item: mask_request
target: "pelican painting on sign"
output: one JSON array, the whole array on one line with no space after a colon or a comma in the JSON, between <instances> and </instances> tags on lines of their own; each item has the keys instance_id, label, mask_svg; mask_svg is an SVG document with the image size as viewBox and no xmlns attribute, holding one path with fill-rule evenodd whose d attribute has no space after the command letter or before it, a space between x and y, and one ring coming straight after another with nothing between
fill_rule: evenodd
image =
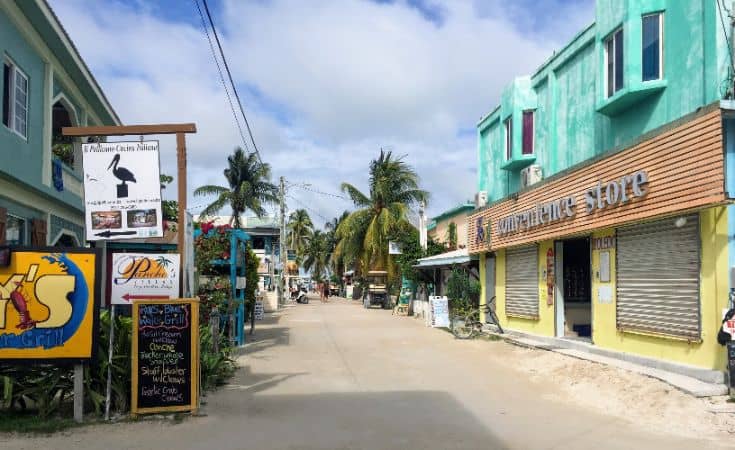
<instances>
[{"instance_id":1,"label":"pelican painting on sign","mask_svg":"<svg viewBox=\"0 0 735 450\"><path fill-rule=\"evenodd\" d=\"M117 185L117 198L128 198L128 187L126 182L131 182L135 183L136 181L134 174L129 170L123 167L118 167L120 160L120 154L115 154L112 161L108 167L108 171L110 168L115 177L119 179L121 183Z\"/></svg>"},{"instance_id":2,"label":"pelican painting on sign","mask_svg":"<svg viewBox=\"0 0 735 450\"><path fill-rule=\"evenodd\" d=\"M162 224L159 158L159 141L144 141L140 142L115 142L82 144L84 174L85 206L87 240L138 238L159 237L163 235Z\"/></svg>"}]
</instances>

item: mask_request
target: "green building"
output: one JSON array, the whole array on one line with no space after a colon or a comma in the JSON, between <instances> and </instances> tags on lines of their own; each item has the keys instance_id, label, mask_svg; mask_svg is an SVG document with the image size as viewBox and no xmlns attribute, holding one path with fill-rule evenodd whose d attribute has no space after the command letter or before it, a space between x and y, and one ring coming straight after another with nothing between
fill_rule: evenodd
<instances>
[{"instance_id":1,"label":"green building","mask_svg":"<svg viewBox=\"0 0 735 450\"><path fill-rule=\"evenodd\" d=\"M64 138L61 134L62 126L120 125L120 120L53 11L45 0L9 0L0 2L0 58L3 64L3 75L0 81L0 92L2 96L2 124L0 128L0 244L77 246L84 245L83 189L81 163L81 141Z\"/></svg>"},{"instance_id":2,"label":"green building","mask_svg":"<svg viewBox=\"0 0 735 450\"><path fill-rule=\"evenodd\" d=\"M598 352L623 353L627 359L653 359L657 365L720 383L726 365L725 352L716 340L724 311L731 307L729 269L735 265L735 211L731 205L735 187L735 113L731 21L718 0L596 0L596 20L530 75L516 78L503 90L499 105L478 122L478 191L479 207L468 219L468 253L479 256L484 300L496 299L498 317L505 328L550 339L564 346L585 345Z\"/></svg>"}]
</instances>

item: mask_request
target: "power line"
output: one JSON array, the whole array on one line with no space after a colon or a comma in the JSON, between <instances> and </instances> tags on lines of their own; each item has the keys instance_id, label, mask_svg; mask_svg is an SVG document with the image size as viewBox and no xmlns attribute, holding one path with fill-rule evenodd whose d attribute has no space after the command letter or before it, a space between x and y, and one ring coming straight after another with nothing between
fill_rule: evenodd
<instances>
[{"instance_id":1,"label":"power line","mask_svg":"<svg viewBox=\"0 0 735 450\"><path fill-rule=\"evenodd\" d=\"M232 77L218 34L213 20L208 7L207 0L202 0L205 10L207 16L217 43L222 60L240 110L254 149L260 163L262 164L262 160L259 151L255 142L251 128L247 119L235 84Z\"/></svg>"},{"instance_id":2,"label":"power line","mask_svg":"<svg viewBox=\"0 0 735 450\"><path fill-rule=\"evenodd\" d=\"M246 140L239 120L228 88L218 59L216 56L214 45L211 38L202 12L198 0L193 0L196 6L202 23L202 27L206 35L210 48L212 56L217 68L221 82L225 91L232 114L238 128L241 139L246 150L249 152L249 147Z\"/></svg>"},{"instance_id":3,"label":"power line","mask_svg":"<svg viewBox=\"0 0 735 450\"><path fill-rule=\"evenodd\" d=\"M318 216L326 222L329 222L330 219L327 218L323 215L311 207L302 202L298 199L290 194L286 194L286 196L293 200L303 207L304 208L310 211L314 214Z\"/></svg>"},{"instance_id":4,"label":"power line","mask_svg":"<svg viewBox=\"0 0 735 450\"><path fill-rule=\"evenodd\" d=\"M319 190L313 189L304 185L292 185L295 187L314 193L318 194L332 197L337 198L344 200L349 201L350 199L344 196L336 194L325 192Z\"/></svg>"}]
</instances>

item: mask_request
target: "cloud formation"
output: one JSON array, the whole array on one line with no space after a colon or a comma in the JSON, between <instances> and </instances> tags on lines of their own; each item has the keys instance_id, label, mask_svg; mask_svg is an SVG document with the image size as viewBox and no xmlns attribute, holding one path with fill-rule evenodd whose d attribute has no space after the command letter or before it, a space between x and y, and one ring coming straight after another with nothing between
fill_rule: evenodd
<instances>
[{"instance_id":1,"label":"cloud formation","mask_svg":"<svg viewBox=\"0 0 735 450\"><path fill-rule=\"evenodd\" d=\"M412 0L378 1L352 0L328 1L271 0L267 1L210 0L226 53L263 159L272 165L274 176L311 184L313 189L337 194L342 180L366 187L368 162L383 148L390 149L414 166L432 197L428 213L434 215L473 196L476 183L476 138L473 130L478 119L497 104L501 90L515 76L531 72L594 16L590 0L554 0L556 7L540 27L541 19L529 20L515 4L493 0L484 2ZM222 173L228 153L241 142L193 2L170 2L163 5L130 4L112 0L51 0L51 4L125 123L196 122L199 132L189 138L189 187L223 182ZM295 187L290 192L289 208L307 206L318 224L350 207L348 202ZM175 173L174 140L162 137L162 172ZM203 204L204 199L190 199L190 205Z\"/></svg>"}]
</instances>

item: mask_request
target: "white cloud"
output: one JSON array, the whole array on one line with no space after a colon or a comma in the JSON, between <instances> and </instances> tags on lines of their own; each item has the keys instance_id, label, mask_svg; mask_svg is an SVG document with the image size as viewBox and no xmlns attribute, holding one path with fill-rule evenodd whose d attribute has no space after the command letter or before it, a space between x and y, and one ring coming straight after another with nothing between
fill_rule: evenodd
<instances>
[{"instance_id":1,"label":"white cloud","mask_svg":"<svg viewBox=\"0 0 735 450\"><path fill-rule=\"evenodd\" d=\"M426 20L419 10L400 0L390 5L354 0L304 2L296 0L244 1L226 0L215 17L233 73L264 160L272 165L275 178L281 175L294 182L310 182L315 190L337 193L342 180L366 187L368 162L385 146L414 166L432 197L429 211L432 215L472 197L475 189L476 144L474 134L459 131L473 129L477 120L497 103L501 90L513 77L533 70L562 43L546 37L543 41L520 30L501 9L481 11L469 2L451 0L441 4L441 26ZM199 132L189 138L189 184L192 188L202 184L221 183L227 155L241 142L201 28L190 23L161 19L159 10L111 1L53 0L54 9L125 123L196 122ZM333 217L349 206L347 202L293 188L292 195L323 216ZM174 140L167 136L162 140L162 172L175 173ZM174 2L177 8L189 8L192 19L199 21L193 2ZM580 21L592 21L591 12L582 9ZM202 199L192 199L189 204L202 204ZM565 22L560 20L555 26L563 29Z\"/></svg>"}]
</instances>

